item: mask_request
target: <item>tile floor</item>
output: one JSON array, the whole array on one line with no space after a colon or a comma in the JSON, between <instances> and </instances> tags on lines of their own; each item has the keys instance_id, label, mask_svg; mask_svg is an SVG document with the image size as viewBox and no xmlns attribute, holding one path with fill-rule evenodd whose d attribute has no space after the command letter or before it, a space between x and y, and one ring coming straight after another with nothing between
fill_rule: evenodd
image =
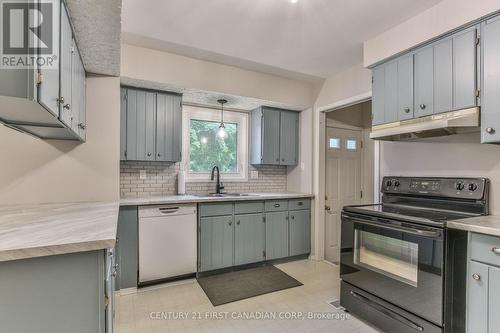
<instances>
[{"instance_id":1,"label":"tile floor","mask_svg":"<svg viewBox=\"0 0 500 333\"><path fill-rule=\"evenodd\" d=\"M350 315L336 309L327 303L338 298L339 291L338 266L310 260L303 260L277 265L277 267L302 282L303 286L264 295L216 307L212 305L197 282L193 280L174 285L152 287L133 294L116 296L115 333L175 333L179 332L230 333L303 333L374 333L378 331ZM330 316L330 319L308 319L310 312L316 316ZM251 319L258 316L275 316L275 318ZM298 317L294 319L279 319L294 315Z\"/></svg>"}]
</instances>

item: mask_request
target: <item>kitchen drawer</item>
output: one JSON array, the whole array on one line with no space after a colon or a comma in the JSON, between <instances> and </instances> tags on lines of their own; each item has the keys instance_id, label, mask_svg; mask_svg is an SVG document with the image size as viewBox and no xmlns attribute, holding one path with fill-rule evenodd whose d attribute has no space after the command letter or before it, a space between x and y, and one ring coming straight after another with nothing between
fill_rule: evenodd
<instances>
[{"instance_id":1,"label":"kitchen drawer","mask_svg":"<svg viewBox=\"0 0 500 333\"><path fill-rule=\"evenodd\" d=\"M199 213L201 217L213 216L232 215L233 213L233 203L224 202L222 203L206 203L200 204L199 209Z\"/></svg>"},{"instance_id":2,"label":"kitchen drawer","mask_svg":"<svg viewBox=\"0 0 500 333\"><path fill-rule=\"evenodd\" d=\"M477 261L493 265L500 267L500 237L493 236L474 233L471 234L470 251L470 255L471 259ZM493 251L493 249L498 249L499 253L498 254Z\"/></svg>"},{"instance_id":3,"label":"kitchen drawer","mask_svg":"<svg viewBox=\"0 0 500 333\"><path fill-rule=\"evenodd\" d=\"M288 201L286 200L274 200L270 201L266 201L265 204L265 211L269 212L270 211L281 211L288 210Z\"/></svg>"},{"instance_id":4,"label":"kitchen drawer","mask_svg":"<svg viewBox=\"0 0 500 333\"><path fill-rule=\"evenodd\" d=\"M235 204L234 213L237 214L262 213L264 204L261 200L260 202L236 202Z\"/></svg>"},{"instance_id":5,"label":"kitchen drawer","mask_svg":"<svg viewBox=\"0 0 500 333\"><path fill-rule=\"evenodd\" d=\"M310 199L291 199L293 200L289 200L289 210L297 210L310 209Z\"/></svg>"}]
</instances>

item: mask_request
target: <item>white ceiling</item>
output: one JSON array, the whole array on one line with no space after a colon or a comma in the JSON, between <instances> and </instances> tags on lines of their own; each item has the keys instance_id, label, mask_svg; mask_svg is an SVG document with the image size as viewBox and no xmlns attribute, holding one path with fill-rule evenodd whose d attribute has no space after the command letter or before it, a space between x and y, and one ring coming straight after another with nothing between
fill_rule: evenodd
<instances>
[{"instance_id":1,"label":"white ceiling","mask_svg":"<svg viewBox=\"0 0 500 333\"><path fill-rule=\"evenodd\" d=\"M286 0L123 0L122 19L122 27L124 42L158 49L207 60L294 78L313 80L328 77L362 61L362 42L400 23L441 1L439 0L300 0L295 5Z\"/></svg>"}]
</instances>

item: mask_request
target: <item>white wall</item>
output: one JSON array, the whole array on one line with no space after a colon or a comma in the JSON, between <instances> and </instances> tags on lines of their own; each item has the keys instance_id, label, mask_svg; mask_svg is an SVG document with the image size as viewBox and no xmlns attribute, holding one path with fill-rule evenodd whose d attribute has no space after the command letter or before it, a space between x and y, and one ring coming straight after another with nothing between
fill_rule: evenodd
<instances>
[{"instance_id":1,"label":"white wall","mask_svg":"<svg viewBox=\"0 0 500 333\"><path fill-rule=\"evenodd\" d=\"M325 81L319 92L315 102L315 106L316 110L324 110L343 100L348 100L356 96L367 94L371 95L371 71L363 67L363 64L360 64L353 66L336 75L325 80Z\"/></svg>"},{"instance_id":2,"label":"white wall","mask_svg":"<svg viewBox=\"0 0 500 333\"><path fill-rule=\"evenodd\" d=\"M313 109L310 108L300 113L300 123L299 136L300 140L299 147L299 162L297 166L293 167L288 167L287 184L287 190L291 192L312 193L313 191L312 177L313 167L313 152L312 148L313 134L312 130L313 124Z\"/></svg>"},{"instance_id":3,"label":"white wall","mask_svg":"<svg viewBox=\"0 0 500 333\"><path fill-rule=\"evenodd\" d=\"M2 126L0 126L0 150L2 154L2 162L0 166L0 201L1 205L10 204L65 202L94 201L110 201L119 199L119 125L120 101L119 78L104 77L87 78L87 142L81 144L68 141L43 141Z\"/></svg>"},{"instance_id":4,"label":"white wall","mask_svg":"<svg viewBox=\"0 0 500 333\"><path fill-rule=\"evenodd\" d=\"M196 59L161 51L126 44L122 44L122 56L121 75L133 79L149 81L176 86L180 88L188 88L254 98L293 105L306 109L314 103L314 85L310 82L289 79L277 76L215 63Z\"/></svg>"},{"instance_id":5,"label":"white wall","mask_svg":"<svg viewBox=\"0 0 500 333\"><path fill-rule=\"evenodd\" d=\"M385 175L413 176L486 177L491 180L490 207L492 214L500 214L500 176L500 146L494 145L479 144L479 134L458 135L413 142L385 142L381 143L380 162L381 177Z\"/></svg>"},{"instance_id":6,"label":"white wall","mask_svg":"<svg viewBox=\"0 0 500 333\"><path fill-rule=\"evenodd\" d=\"M500 10L500 2L497 0L444 0L434 6L414 17L365 42L364 45L364 66L370 66L384 59L404 51L415 46L482 17L496 11Z\"/></svg>"}]
</instances>

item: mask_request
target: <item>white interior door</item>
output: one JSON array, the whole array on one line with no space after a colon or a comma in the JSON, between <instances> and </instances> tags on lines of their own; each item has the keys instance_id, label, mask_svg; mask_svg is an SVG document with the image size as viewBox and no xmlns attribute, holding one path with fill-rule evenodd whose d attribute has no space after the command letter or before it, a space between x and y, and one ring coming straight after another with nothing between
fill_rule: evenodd
<instances>
[{"instance_id":1,"label":"white interior door","mask_svg":"<svg viewBox=\"0 0 500 333\"><path fill-rule=\"evenodd\" d=\"M341 213L342 207L348 205L360 204L361 196L361 141L362 135L361 130L356 130L327 127L326 134L326 163L325 232L325 259L331 262L338 263L340 252L340 235Z\"/></svg>"}]
</instances>

